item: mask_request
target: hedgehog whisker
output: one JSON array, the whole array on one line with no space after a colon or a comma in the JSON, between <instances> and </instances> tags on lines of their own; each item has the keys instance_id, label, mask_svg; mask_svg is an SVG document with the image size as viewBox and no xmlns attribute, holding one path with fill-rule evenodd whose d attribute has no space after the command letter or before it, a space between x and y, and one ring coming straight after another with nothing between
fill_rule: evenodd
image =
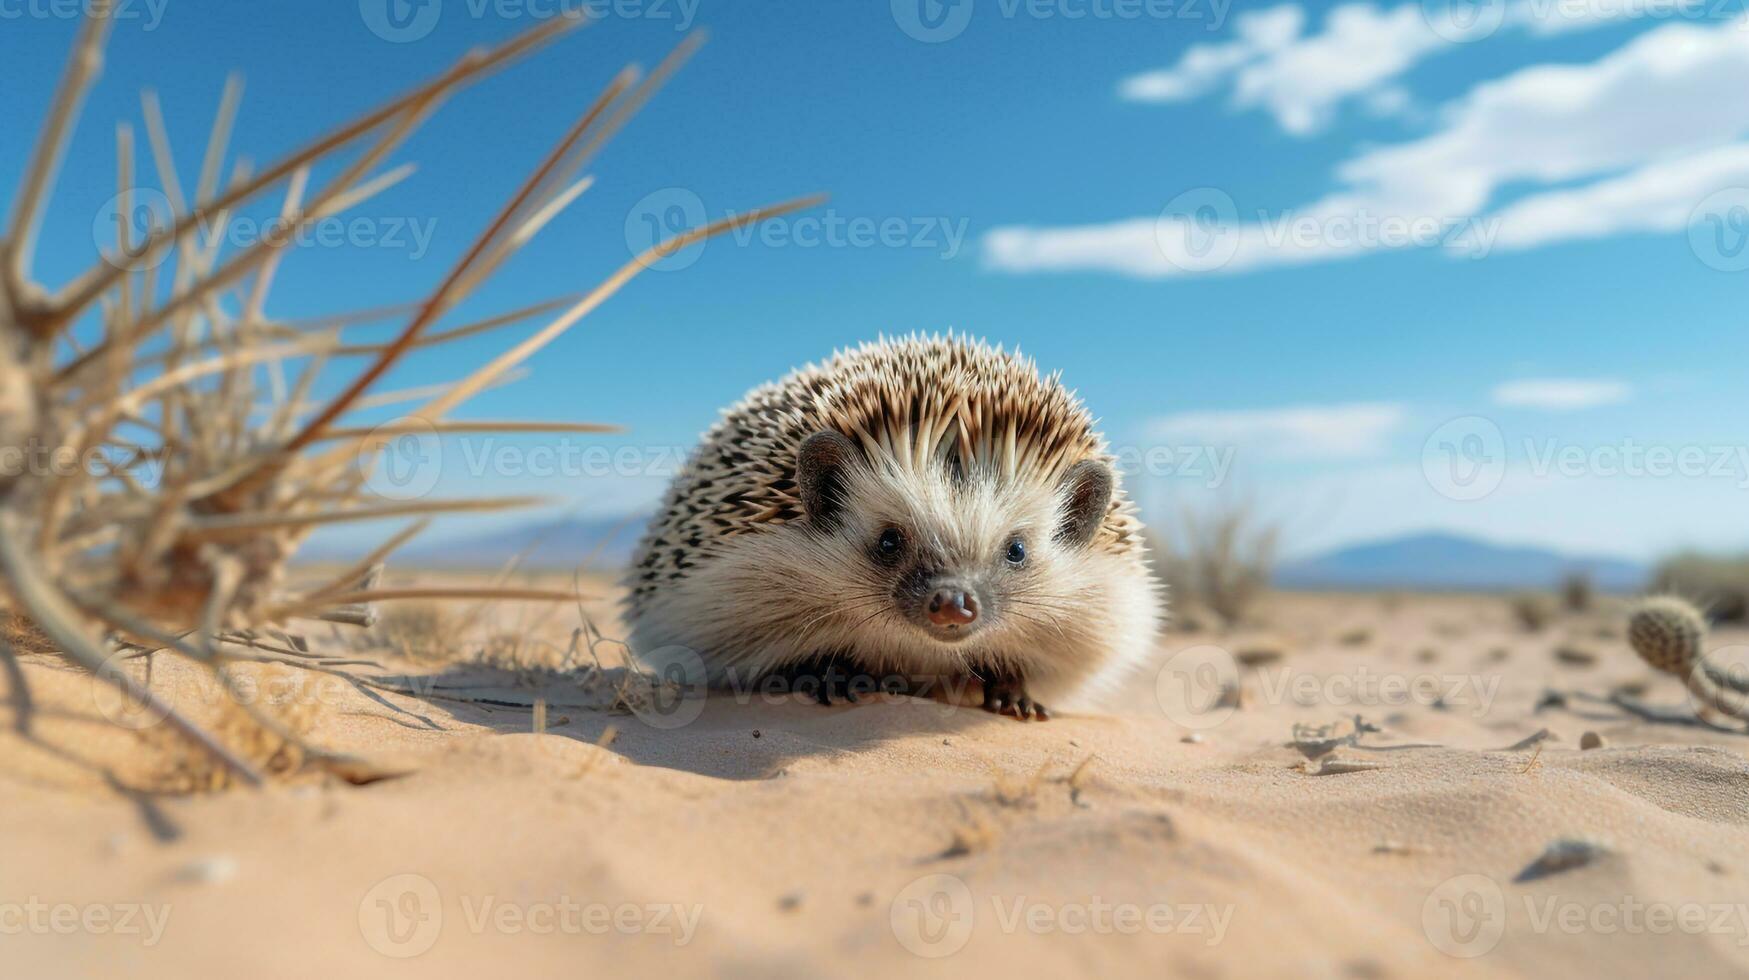
<instances>
[{"instance_id":1,"label":"hedgehog whisker","mask_svg":"<svg viewBox=\"0 0 1749 980\"><path fill-rule=\"evenodd\" d=\"M849 632L854 632L880 616L886 611L877 607L873 612L849 627Z\"/></svg>"},{"instance_id":2,"label":"hedgehog whisker","mask_svg":"<svg viewBox=\"0 0 1749 980\"><path fill-rule=\"evenodd\" d=\"M863 600L859 602L844 603L819 613L811 617L796 629L805 633L810 630L816 624L825 619L841 612L854 611L865 607L874 600Z\"/></svg>"},{"instance_id":3,"label":"hedgehog whisker","mask_svg":"<svg viewBox=\"0 0 1749 980\"><path fill-rule=\"evenodd\" d=\"M1040 626L1046 626L1051 628L1063 639L1068 639L1069 635L1055 616L1047 620L1039 619L1017 611L1013 614L1014 618Z\"/></svg>"}]
</instances>

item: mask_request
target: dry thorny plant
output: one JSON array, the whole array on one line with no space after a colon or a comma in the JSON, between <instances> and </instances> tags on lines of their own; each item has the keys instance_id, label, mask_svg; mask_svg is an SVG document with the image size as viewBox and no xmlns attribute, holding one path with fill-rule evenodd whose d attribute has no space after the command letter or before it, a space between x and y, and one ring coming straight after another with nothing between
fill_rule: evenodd
<instances>
[{"instance_id":1,"label":"dry thorny plant","mask_svg":"<svg viewBox=\"0 0 1749 980\"><path fill-rule=\"evenodd\" d=\"M1229 627L1237 625L1271 584L1280 529L1261 520L1250 503L1236 502L1204 512L1184 509L1174 535L1156 534L1151 545L1156 549L1156 567L1162 568L1169 595L1177 602L1200 604Z\"/></svg>"},{"instance_id":2,"label":"dry thorny plant","mask_svg":"<svg viewBox=\"0 0 1749 980\"><path fill-rule=\"evenodd\" d=\"M283 664L394 689L311 653L292 628L298 620L368 624L376 601L501 598L569 602L574 593L514 588L382 588L372 570L422 528L426 514L502 509L529 501L510 499L384 501L369 494L370 440L399 434L348 423L361 409L417 400L405 423L421 432L605 432L598 424L450 421L450 414L478 392L505 381L525 360L599 306L647 265L707 237L814 203L807 198L739 214L662 241L588 290L438 331L437 324L591 185L581 169L697 47L691 36L647 76L628 66L592 101L429 294L403 306L300 322L275 320L266 310L267 294L293 234L266 237L231 254L222 248L226 222L261 196L279 192L283 226L296 231L355 207L406 178L411 167L381 168L447 96L581 26L582 18L556 17L498 46L469 53L451 68L256 171L239 161L227 175L224 164L241 88L226 85L191 200L183 192L155 96L142 98L151 156L174 215L134 238L135 139L131 126L117 126L117 240L86 271L54 290L32 279L34 243L80 106L99 73L112 20L111 0L92 0L30 159L0 246L0 445L42 447L107 461L96 470L0 472L0 572L14 610L41 631L52 648L160 716L183 738L242 783L261 783L261 768L168 706L122 662L155 652L189 658L230 687L238 662ZM538 318L546 325L439 393L377 393L378 381L409 352ZM414 521L353 566L306 587L287 581L286 563L307 535L323 525L395 517ZM253 722L311 762L343 769L356 761L310 747L280 719L238 700ZM0 635L0 651L19 732L32 733L32 701L10 639ZM331 362L356 358L363 364L331 399L313 398L315 380ZM387 343L343 343L347 326L396 318L405 322ZM314 181L313 167L328 160L338 174Z\"/></svg>"}]
</instances>

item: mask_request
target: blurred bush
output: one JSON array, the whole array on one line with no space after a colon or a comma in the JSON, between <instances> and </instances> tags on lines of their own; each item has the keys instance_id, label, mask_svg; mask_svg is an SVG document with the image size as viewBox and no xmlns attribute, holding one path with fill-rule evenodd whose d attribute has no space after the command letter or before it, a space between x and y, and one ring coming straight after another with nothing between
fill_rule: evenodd
<instances>
[{"instance_id":1,"label":"blurred bush","mask_svg":"<svg viewBox=\"0 0 1749 980\"><path fill-rule=\"evenodd\" d=\"M1719 622L1749 622L1749 554L1731 556L1709 555L1696 552L1685 552L1667 558L1658 565L1654 574L1653 586L1656 591L1679 595L1695 603L1712 619Z\"/></svg>"}]
</instances>

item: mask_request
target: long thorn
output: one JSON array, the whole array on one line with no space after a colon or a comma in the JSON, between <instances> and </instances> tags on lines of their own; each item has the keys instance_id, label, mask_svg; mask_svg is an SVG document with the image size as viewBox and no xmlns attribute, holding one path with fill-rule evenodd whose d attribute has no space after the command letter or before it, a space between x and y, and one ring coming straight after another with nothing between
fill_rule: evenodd
<instances>
[{"instance_id":1,"label":"long thorn","mask_svg":"<svg viewBox=\"0 0 1749 980\"><path fill-rule=\"evenodd\" d=\"M92 0L64 73L48 121L39 137L25 174L7 235L5 274L17 302L30 276L36 234L66 146L84 99L101 70L104 48L112 23L111 0ZM35 327L39 337L48 333Z\"/></svg>"}]
</instances>

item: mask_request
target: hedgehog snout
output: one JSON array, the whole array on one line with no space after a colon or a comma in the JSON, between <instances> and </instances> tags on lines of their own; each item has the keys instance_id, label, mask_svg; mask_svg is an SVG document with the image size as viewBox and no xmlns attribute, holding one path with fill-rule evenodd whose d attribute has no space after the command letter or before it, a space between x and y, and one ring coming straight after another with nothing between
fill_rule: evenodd
<instances>
[{"instance_id":1,"label":"hedgehog snout","mask_svg":"<svg viewBox=\"0 0 1749 980\"><path fill-rule=\"evenodd\" d=\"M963 627L975 623L979 617L979 603L974 593L957 586L948 585L936 588L926 604L926 616L932 624L942 627Z\"/></svg>"}]
</instances>

